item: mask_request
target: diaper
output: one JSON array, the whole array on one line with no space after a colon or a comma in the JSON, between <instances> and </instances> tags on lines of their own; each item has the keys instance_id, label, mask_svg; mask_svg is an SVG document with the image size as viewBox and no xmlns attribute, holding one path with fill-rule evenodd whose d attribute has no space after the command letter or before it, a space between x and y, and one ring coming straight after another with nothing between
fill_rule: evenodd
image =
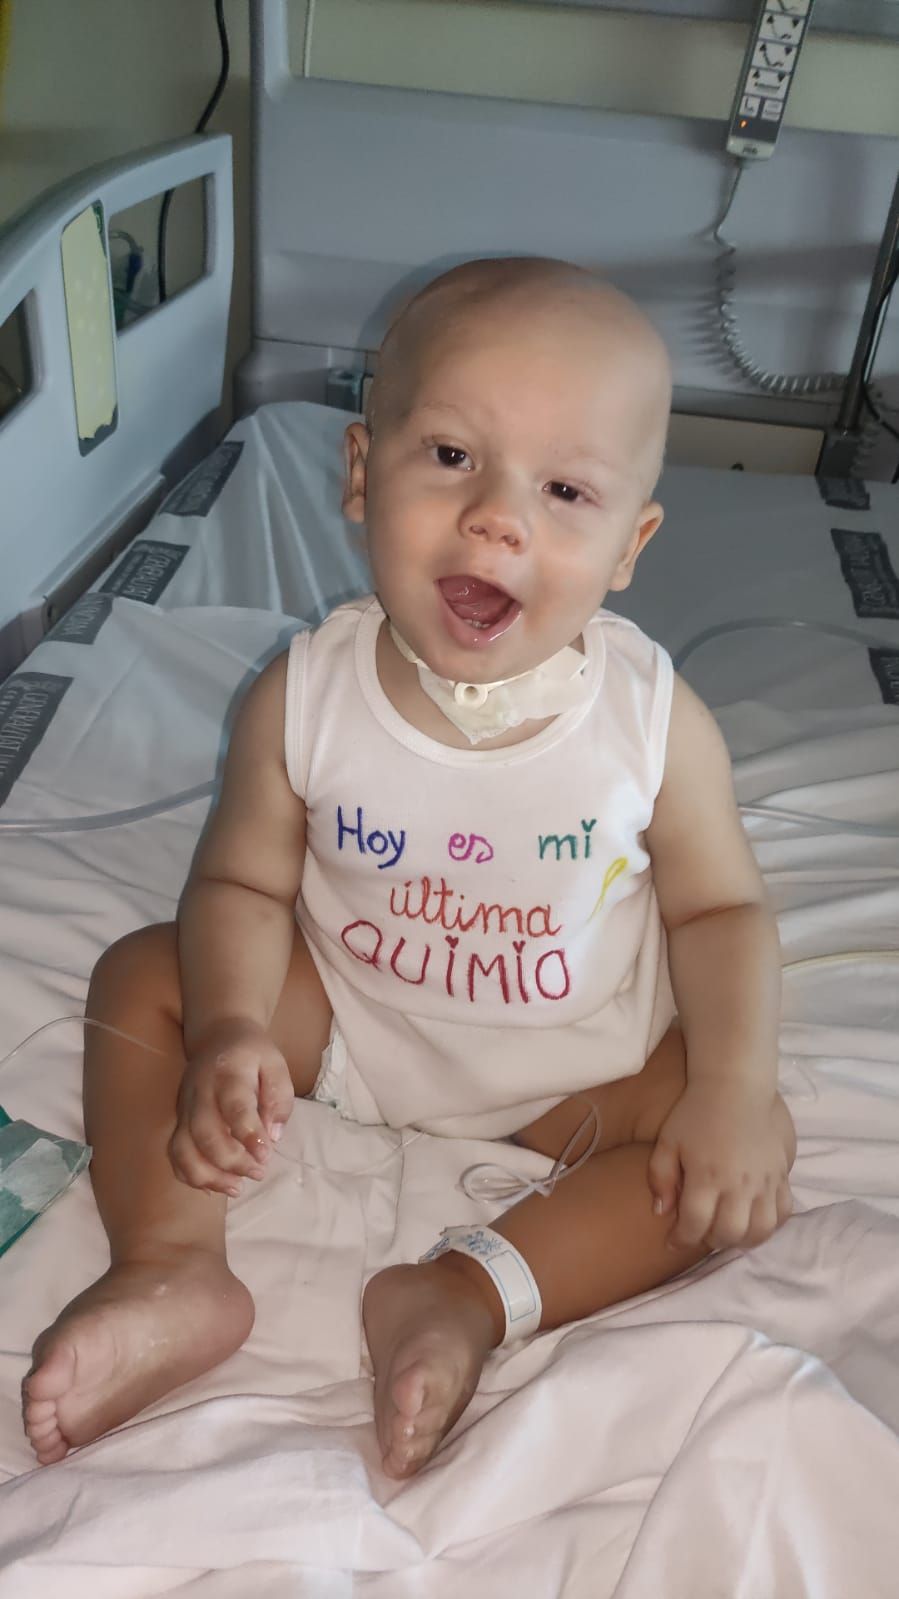
<instances>
[{"instance_id":1,"label":"diaper","mask_svg":"<svg viewBox=\"0 0 899 1599\"><path fill-rule=\"evenodd\" d=\"M329 1041L322 1055L320 1070L310 1097L314 1101L326 1104L337 1110L343 1119L366 1125L384 1125L384 1118L375 1100L350 1056L343 1036L332 1017Z\"/></svg>"}]
</instances>

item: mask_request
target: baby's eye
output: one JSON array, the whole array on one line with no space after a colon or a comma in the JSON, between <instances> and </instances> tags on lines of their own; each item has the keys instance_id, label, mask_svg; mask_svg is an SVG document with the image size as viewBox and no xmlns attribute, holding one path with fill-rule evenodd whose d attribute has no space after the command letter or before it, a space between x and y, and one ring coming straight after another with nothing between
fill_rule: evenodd
<instances>
[{"instance_id":1,"label":"baby's eye","mask_svg":"<svg viewBox=\"0 0 899 1599\"><path fill-rule=\"evenodd\" d=\"M582 491L570 484L562 481L554 480L546 485L547 491L553 496L562 500L567 503L573 503L582 498Z\"/></svg>"},{"instance_id":2,"label":"baby's eye","mask_svg":"<svg viewBox=\"0 0 899 1599\"><path fill-rule=\"evenodd\" d=\"M458 447L447 444L438 443L433 446L437 459L441 465L453 468L463 467L466 462L470 464L470 458L466 451Z\"/></svg>"}]
</instances>

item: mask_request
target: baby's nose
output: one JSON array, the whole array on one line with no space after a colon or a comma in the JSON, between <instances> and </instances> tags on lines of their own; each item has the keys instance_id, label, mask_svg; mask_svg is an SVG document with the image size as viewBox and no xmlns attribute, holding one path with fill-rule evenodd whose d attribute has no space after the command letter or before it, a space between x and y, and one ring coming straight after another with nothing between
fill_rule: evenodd
<instances>
[{"instance_id":1,"label":"baby's nose","mask_svg":"<svg viewBox=\"0 0 899 1599\"><path fill-rule=\"evenodd\" d=\"M513 490L507 485L494 484L478 497L476 501L467 507L462 520L462 531L466 534L489 542L504 543L512 547L524 546L529 541L529 530L525 510Z\"/></svg>"}]
</instances>

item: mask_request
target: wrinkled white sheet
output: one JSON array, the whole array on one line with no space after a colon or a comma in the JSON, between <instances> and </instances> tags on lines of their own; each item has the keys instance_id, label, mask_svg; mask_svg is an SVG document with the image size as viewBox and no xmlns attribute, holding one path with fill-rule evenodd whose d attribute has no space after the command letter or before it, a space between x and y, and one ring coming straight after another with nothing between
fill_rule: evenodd
<instances>
[{"instance_id":1,"label":"wrinkled white sheet","mask_svg":"<svg viewBox=\"0 0 899 1599\"><path fill-rule=\"evenodd\" d=\"M871 508L866 512L825 507L813 477L769 476L668 465L658 490L666 511L662 529L643 554L632 589L609 600L675 653L706 629L720 622L772 616L859 626L832 542L831 528L881 533L899 570L899 536L895 490L888 484L869 484ZM269 607L315 624L340 602L371 589L363 530L342 517L343 435L351 415L307 402L272 403L234 425L228 437L243 449L219 494L202 516L160 512L143 537L189 549L156 602L163 609L196 605ZM728 703L745 679L744 660L764 700L777 693L777 664L790 663L792 647L807 661L815 639L792 640L774 633L731 636L725 649L711 645L701 659L705 680L716 685L716 703ZM880 639L899 647L899 617L866 622L873 645ZM837 656L838 680L853 666L842 651ZM804 705L834 703L819 696Z\"/></svg>"},{"instance_id":2,"label":"wrinkled white sheet","mask_svg":"<svg viewBox=\"0 0 899 1599\"><path fill-rule=\"evenodd\" d=\"M883 951L899 945L899 848L896 838L747 814L746 825L775 898L787 964L833 954L854 957L786 972L781 1079L800 1133L794 1185L800 1212L760 1251L720 1257L653 1294L491 1358L473 1404L431 1465L412 1483L391 1483L378 1469L358 1320L361 1283L379 1265L416 1257L445 1223L492 1215L455 1186L466 1166L498 1156L494 1145L432 1139L346 1125L325 1106L297 1104L273 1170L229 1214L229 1256L257 1299L258 1319L246 1346L223 1365L55 1467L35 1471L19 1422L18 1391L34 1336L108 1261L88 1182L82 1179L0 1262L0 1599L27 1599L59 1590L74 1599L121 1599L169 1592L195 1599L407 1599L527 1595L529 1599L830 1599L894 1597L899 1483L899 980ZM76 675L66 703L0 815L116 807L211 777L233 693L293 623L254 612L162 609L118 602L93 647L45 644L33 666ZM112 831L0 840L0 1055L46 1019L81 1011L92 961L127 929L172 915L207 803L202 802ZM898 828L899 712L880 703L860 670L845 706L819 703L816 662L804 656L776 706L751 682L718 711L737 758L736 785L742 802ZM66 1136L80 1136L79 1024L44 1033L0 1072L0 1104ZM501 1159L532 1176L546 1169L540 1157L508 1147Z\"/></svg>"}]
</instances>

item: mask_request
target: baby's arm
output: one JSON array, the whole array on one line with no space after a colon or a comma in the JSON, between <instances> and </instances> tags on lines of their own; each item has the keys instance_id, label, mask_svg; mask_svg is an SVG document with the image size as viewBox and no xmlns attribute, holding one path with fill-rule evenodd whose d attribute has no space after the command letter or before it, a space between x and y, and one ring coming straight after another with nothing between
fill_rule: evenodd
<instances>
[{"instance_id":1,"label":"baby's arm","mask_svg":"<svg viewBox=\"0 0 899 1599\"><path fill-rule=\"evenodd\" d=\"M678 1212L671 1240L676 1246L708 1241L714 1247L761 1242L790 1212L787 1176L794 1148L791 1123L777 1092L780 961L776 925L735 804L728 753L713 717L683 681L676 678L663 782L647 837L661 913L667 930L671 979L686 1048L688 1087L661 1130L649 1169L657 1210Z\"/></svg>"},{"instance_id":2,"label":"baby's arm","mask_svg":"<svg viewBox=\"0 0 899 1599\"><path fill-rule=\"evenodd\" d=\"M231 738L218 805L198 848L179 909L178 930L186 1068L179 1100L179 1123L169 1148L176 1174L194 1185L231 1191L236 1179L252 1172L278 1124L287 1120L295 1097L286 1063L267 1034L287 973L294 939L296 902L305 855L305 807L289 785L284 760L284 717L287 656L282 654L261 673L242 703Z\"/></svg>"}]
</instances>

